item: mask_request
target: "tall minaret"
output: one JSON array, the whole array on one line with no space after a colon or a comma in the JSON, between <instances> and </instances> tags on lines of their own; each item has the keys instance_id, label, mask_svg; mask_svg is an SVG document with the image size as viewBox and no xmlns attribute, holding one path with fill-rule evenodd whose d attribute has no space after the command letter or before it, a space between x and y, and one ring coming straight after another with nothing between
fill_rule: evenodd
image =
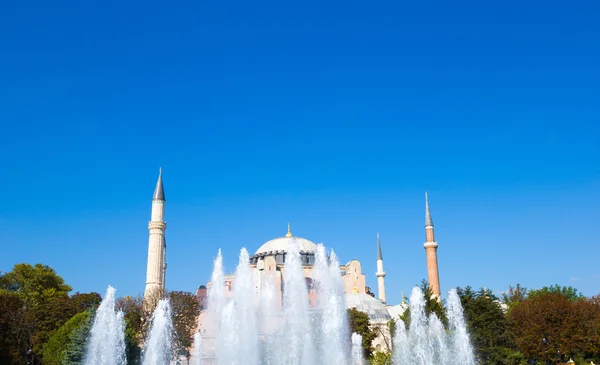
<instances>
[{"instance_id":1,"label":"tall minaret","mask_svg":"<svg viewBox=\"0 0 600 365\"><path fill-rule=\"evenodd\" d=\"M152 200L152 207L151 220L148 225L149 233L147 272L146 285L144 296L145 300L156 299L165 291L166 259L166 245L165 236L166 224L164 220L165 202L166 202L164 192L162 178L162 170L161 168Z\"/></svg>"},{"instance_id":2,"label":"tall minaret","mask_svg":"<svg viewBox=\"0 0 600 365\"><path fill-rule=\"evenodd\" d=\"M439 301L441 292L440 290L438 266L437 253L438 244L435 240L434 235L434 228L429 206L427 193L425 193L426 201L426 215L425 219L426 241L424 245L426 252L427 267L429 284L433 292L433 294Z\"/></svg>"},{"instance_id":3,"label":"tall minaret","mask_svg":"<svg viewBox=\"0 0 600 365\"><path fill-rule=\"evenodd\" d=\"M385 285L384 279L386 275L383 265L383 260L380 242L380 237L378 232L377 235L377 245L378 249L377 264L377 272L376 274L378 282L378 296L380 301L384 303L386 302Z\"/></svg>"}]
</instances>

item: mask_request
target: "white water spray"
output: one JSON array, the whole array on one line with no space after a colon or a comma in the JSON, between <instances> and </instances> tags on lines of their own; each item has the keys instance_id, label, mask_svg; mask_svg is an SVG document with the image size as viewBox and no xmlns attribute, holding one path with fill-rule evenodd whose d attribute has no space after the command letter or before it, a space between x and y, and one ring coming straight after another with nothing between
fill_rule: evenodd
<instances>
[{"instance_id":1,"label":"white water spray","mask_svg":"<svg viewBox=\"0 0 600 365\"><path fill-rule=\"evenodd\" d=\"M362 344L362 336L356 333L352 333L351 339L352 347L351 354L352 352L352 365L362 365L364 364L364 360Z\"/></svg>"},{"instance_id":2,"label":"white water spray","mask_svg":"<svg viewBox=\"0 0 600 365\"><path fill-rule=\"evenodd\" d=\"M87 365L122 365L126 364L125 351L124 330L125 326L123 316L123 311L115 311L115 295L116 291L113 287L109 286L103 299L97 310L93 325L90 333L90 337L84 364Z\"/></svg>"},{"instance_id":3,"label":"white water spray","mask_svg":"<svg viewBox=\"0 0 600 365\"><path fill-rule=\"evenodd\" d=\"M150 328L147 341L144 348L142 365L158 365L169 364L173 354L172 345L172 334L173 330L172 317L170 303L168 299L161 299L158 304L152 316Z\"/></svg>"}]
</instances>

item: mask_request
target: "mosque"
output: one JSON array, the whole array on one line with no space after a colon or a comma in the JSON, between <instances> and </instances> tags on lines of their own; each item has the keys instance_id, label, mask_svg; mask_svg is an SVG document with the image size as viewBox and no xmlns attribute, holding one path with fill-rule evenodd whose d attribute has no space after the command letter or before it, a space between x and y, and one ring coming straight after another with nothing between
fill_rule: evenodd
<instances>
[{"instance_id":1,"label":"mosque","mask_svg":"<svg viewBox=\"0 0 600 365\"><path fill-rule=\"evenodd\" d=\"M377 295L372 293L359 260L353 260L340 267L347 309L354 308L368 314L372 327L378 334L372 345L378 351L386 352L391 350L391 340L387 324L390 319L399 317L408 308L403 295L401 304L392 305L386 302L386 295L384 263L379 234L377 234L377 253L376 257L377 269L375 276L377 280ZM319 299L312 285L312 273L317 245L310 240L292 235L290 224L285 235L268 241L261 246L250 256L249 261L257 297L259 297L263 282L267 277L274 278L276 305L280 310L283 297L286 260L286 251L291 240L299 246L303 271L307 286L307 299L309 307L317 308ZM152 209L151 220L148 225L149 239L146 287L144 297L149 300L165 290L166 262L166 245L165 236L166 224L164 220L165 200L161 169L152 200ZM437 255L438 244L435 240L433 223L430 212L427 193L425 199L425 226L426 238L425 247L428 279L435 297L440 298L440 290ZM196 295L200 305L199 328L200 334L207 340L214 338L216 327L212 324L207 310L208 296L213 283L209 282L198 287ZM226 275L223 283L226 297L231 298L235 277L231 275Z\"/></svg>"}]
</instances>

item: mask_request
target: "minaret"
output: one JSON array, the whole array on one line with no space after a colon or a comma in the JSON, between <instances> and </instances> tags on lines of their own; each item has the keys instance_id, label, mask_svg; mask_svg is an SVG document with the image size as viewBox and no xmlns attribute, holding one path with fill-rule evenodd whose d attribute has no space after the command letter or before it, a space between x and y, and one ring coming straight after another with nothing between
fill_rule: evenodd
<instances>
[{"instance_id":1,"label":"minaret","mask_svg":"<svg viewBox=\"0 0 600 365\"><path fill-rule=\"evenodd\" d=\"M429 206L427 193L425 193L426 201L426 215L425 219L426 241L424 245L426 252L428 278L429 284L433 292L433 296L440 300L440 290L438 266L437 253L438 244L435 240L434 235L434 228Z\"/></svg>"},{"instance_id":2,"label":"minaret","mask_svg":"<svg viewBox=\"0 0 600 365\"><path fill-rule=\"evenodd\" d=\"M166 245L165 236L166 224L164 220L165 202L166 202L164 192L162 178L162 169L160 169L158 179L152 200L152 207L151 220L148 225L149 233L148 255L147 270L146 286L144 295L145 301L158 299L164 292L165 288L166 262Z\"/></svg>"},{"instance_id":3,"label":"minaret","mask_svg":"<svg viewBox=\"0 0 600 365\"><path fill-rule=\"evenodd\" d=\"M376 274L378 282L378 296L380 301L384 303L386 302L385 285L384 279L386 275L383 265L383 260L380 242L380 237L378 232L377 235L377 245L378 249L377 264L377 272Z\"/></svg>"}]
</instances>

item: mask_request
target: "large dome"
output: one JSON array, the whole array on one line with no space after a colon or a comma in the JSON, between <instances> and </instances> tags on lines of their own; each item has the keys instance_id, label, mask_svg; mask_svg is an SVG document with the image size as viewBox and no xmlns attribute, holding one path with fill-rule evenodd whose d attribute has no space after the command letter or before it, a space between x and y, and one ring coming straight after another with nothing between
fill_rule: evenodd
<instances>
[{"instance_id":1,"label":"large dome","mask_svg":"<svg viewBox=\"0 0 600 365\"><path fill-rule=\"evenodd\" d=\"M350 293L345 295L346 301L346 309L356 308L357 310L368 314L370 321L374 323L384 323L388 321L392 318L383 303L377 299L367 294L355 293Z\"/></svg>"},{"instance_id":2,"label":"large dome","mask_svg":"<svg viewBox=\"0 0 600 365\"><path fill-rule=\"evenodd\" d=\"M266 242L255 252L255 255L263 254L267 254L270 252L274 253L277 251L283 251L287 252L288 246L292 241L298 244L299 250L308 253L314 253L316 249L316 244L306 239L300 237L290 236L276 238Z\"/></svg>"}]
</instances>

